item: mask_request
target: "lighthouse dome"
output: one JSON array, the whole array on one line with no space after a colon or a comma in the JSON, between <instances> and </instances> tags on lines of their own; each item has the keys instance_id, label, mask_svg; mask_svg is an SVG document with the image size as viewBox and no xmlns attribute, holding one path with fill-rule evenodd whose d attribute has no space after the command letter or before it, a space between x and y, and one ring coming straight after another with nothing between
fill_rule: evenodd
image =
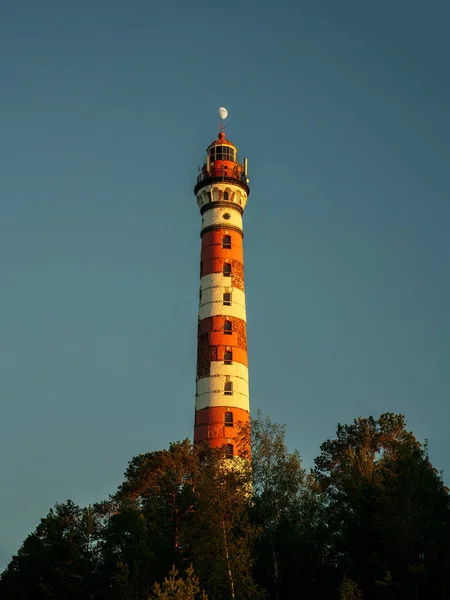
<instances>
[{"instance_id":1,"label":"lighthouse dome","mask_svg":"<svg viewBox=\"0 0 450 600\"><path fill-rule=\"evenodd\" d=\"M237 156L237 147L227 139L223 130L219 132L218 136L208 147L206 153L206 160L198 176L195 188L195 194L204 186L219 180L237 183L249 194L249 190L247 176L247 164L245 160L241 165Z\"/></svg>"}]
</instances>

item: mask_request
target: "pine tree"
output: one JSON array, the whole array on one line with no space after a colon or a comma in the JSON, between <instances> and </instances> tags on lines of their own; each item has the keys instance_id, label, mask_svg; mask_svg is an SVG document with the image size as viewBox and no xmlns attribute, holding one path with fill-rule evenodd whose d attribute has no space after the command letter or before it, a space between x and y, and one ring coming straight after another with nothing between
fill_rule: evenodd
<instances>
[{"instance_id":1,"label":"pine tree","mask_svg":"<svg viewBox=\"0 0 450 600\"><path fill-rule=\"evenodd\" d=\"M357 584L353 581L347 577L344 577L339 590L339 600L363 600L363 596Z\"/></svg>"},{"instance_id":2,"label":"pine tree","mask_svg":"<svg viewBox=\"0 0 450 600\"><path fill-rule=\"evenodd\" d=\"M178 572L174 565L166 578L165 578L162 584L154 583L153 592L149 600L208 600L206 593L200 589L199 580L195 575L192 565L186 569L186 578L178 577Z\"/></svg>"}]
</instances>

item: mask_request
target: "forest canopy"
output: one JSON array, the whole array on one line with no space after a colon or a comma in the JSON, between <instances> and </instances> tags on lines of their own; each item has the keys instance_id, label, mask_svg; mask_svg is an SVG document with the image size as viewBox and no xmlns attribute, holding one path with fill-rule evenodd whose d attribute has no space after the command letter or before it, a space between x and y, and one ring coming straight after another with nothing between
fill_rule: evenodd
<instances>
[{"instance_id":1,"label":"forest canopy","mask_svg":"<svg viewBox=\"0 0 450 600\"><path fill-rule=\"evenodd\" d=\"M429 600L450 598L450 512L449 495L441 474L431 464L426 446L407 430L404 416L386 412L378 418L357 418L349 425L338 425L335 437L323 443L310 473L303 468L299 453L287 450L284 427L258 415L241 437L251 436L252 460L227 459L220 450L194 447L188 440L171 444L169 448L136 456L129 463L122 483L113 496L92 506L80 507L70 501L55 505L22 544L0 578L0 597L6 600L27 599L202 600L289 600L297 598Z\"/></svg>"}]
</instances>

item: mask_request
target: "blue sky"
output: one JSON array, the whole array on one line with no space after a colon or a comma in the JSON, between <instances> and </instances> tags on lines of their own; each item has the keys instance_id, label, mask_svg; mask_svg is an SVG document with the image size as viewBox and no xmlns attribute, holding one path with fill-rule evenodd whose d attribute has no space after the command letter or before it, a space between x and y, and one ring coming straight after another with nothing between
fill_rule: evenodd
<instances>
[{"instance_id":1,"label":"blue sky","mask_svg":"<svg viewBox=\"0 0 450 600\"><path fill-rule=\"evenodd\" d=\"M192 435L194 405L200 220L192 188L207 145L217 134L217 106L228 107L227 135L248 158L252 190L245 214L245 259L252 408L288 425L288 445L298 448L309 468L323 441L334 435L337 423L389 411L405 413L408 425L420 439L428 438L432 461L449 476L450 306L449 261L450 122L449 35L450 5L447 0L362 2L355 0L200 2L5 0L0 6L0 163L0 268L2 283L0 306L0 532L0 567L5 565L27 535L56 501L95 502L115 491L130 458Z\"/></svg>"}]
</instances>

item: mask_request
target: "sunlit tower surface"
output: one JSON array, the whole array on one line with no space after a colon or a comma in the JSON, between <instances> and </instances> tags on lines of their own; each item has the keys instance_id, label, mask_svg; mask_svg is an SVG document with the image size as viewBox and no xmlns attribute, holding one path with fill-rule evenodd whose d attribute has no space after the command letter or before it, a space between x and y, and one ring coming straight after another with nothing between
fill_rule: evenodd
<instances>
[{"instance_id":1,"label":"sunlit tower surface","mask_svg":"<svg viewBox=\"0 0 450 600\"><path fill-rule=\"evenodd\" d=\"M217 139L208 146L204 165L201 170L194 190L201 215L201 244L197 366L194 440L196 444L208 443L213 447L223 447L229 456L237 456L249 451L236 443L240 423L248 425L250 418L248 362L247 355L246 310L244 278L243 235L243 214L249 193L247 173L247 159L242 164L238 160L236 147L227 139L222 129Z\"/></svg>"}]
</instances>

